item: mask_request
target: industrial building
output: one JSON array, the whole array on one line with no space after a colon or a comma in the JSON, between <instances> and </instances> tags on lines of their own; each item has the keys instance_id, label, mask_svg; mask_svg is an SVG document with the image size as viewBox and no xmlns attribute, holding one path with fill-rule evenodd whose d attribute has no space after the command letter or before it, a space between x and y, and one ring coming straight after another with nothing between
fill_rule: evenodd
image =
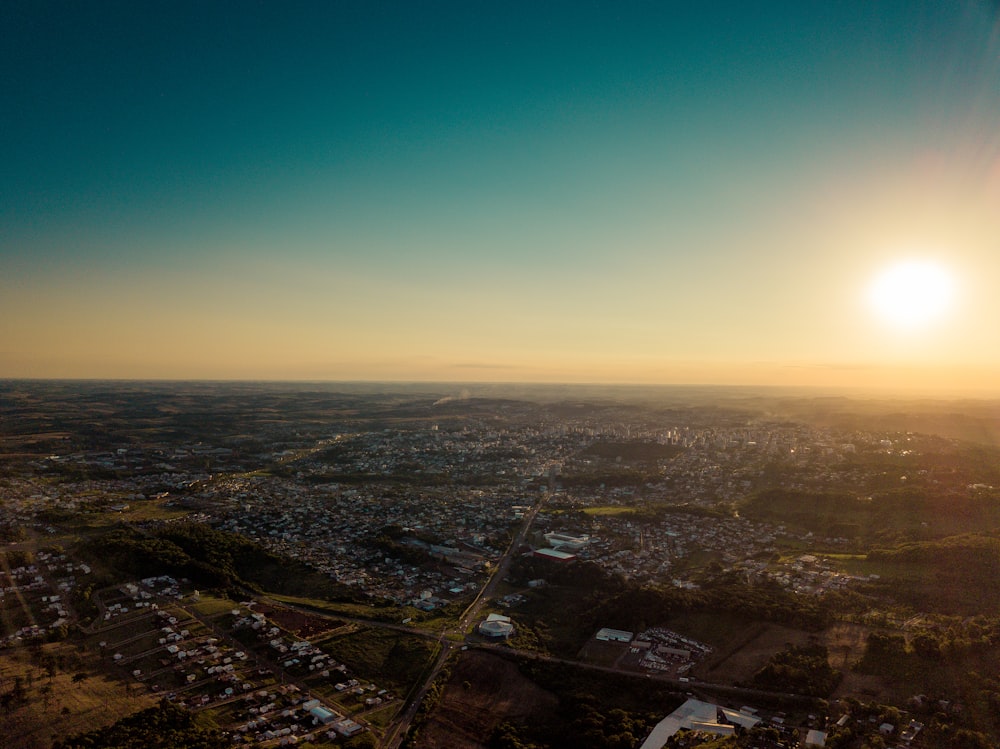
<instances>
[{"instance_id":1,"label":"industrial building","mask_svg":"<svg viewBox=\"0 0 1000 749\"><path fill-rule=\"evenodd\" d=\"M761 721L758 717L739 711L735 711L695 699L688 699L685 703L657 724L639 749L662 749L669 738L682 729L706 731L722 736L734 736L736 725L749 729Z\"/></svg>"}]
</instances>

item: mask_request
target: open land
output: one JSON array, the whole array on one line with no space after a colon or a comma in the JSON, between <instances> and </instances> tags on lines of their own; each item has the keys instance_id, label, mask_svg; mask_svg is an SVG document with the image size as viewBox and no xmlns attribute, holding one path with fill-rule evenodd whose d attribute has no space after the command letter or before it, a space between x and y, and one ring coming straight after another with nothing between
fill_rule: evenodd
<instances>
[{"instance_id":1,"label":"open land","mask_svg":"<svg viewBox=\"0 0 1000 749\"><path fill-rule=\"evenodd\" d=\"M0 381L0 732L13 748L45 749L159 703L194 719L184 730L239 745L493 746L640 746L656 723L691 694L732 709L751 707L760 725L733 737L704 736L719 746L801 746L809 730L824 732L827 746L994 746L1000 741L1000 607L994 591L1000 568L1000 403L980 401L893 401L793 392L695 388L587 388L415 385Z\"/></svg>"}]
</instances>

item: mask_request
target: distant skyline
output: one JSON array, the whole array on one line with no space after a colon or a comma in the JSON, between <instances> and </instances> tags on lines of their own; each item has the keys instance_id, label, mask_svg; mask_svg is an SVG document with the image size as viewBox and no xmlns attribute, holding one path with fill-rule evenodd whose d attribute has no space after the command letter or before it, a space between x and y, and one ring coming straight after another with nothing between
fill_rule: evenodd
<instances>
[{"instance_id":1,"label":"distant skyline","mask_svg":"<svg viewBox=\"0 0 1000 749\"><path fill-rule=\"evenodd\" d=\"M0 377L186 379L586 382L854 387L1000 393L1000 4L983 0L808 3L553 2L545 3L104 2L96 4L15 0L0 9ZM892 327L874 313L865 295L885 266L906 259L929 260L949 270L955 293L940 315L911 328Z\"/></svg>"}]
</instances>

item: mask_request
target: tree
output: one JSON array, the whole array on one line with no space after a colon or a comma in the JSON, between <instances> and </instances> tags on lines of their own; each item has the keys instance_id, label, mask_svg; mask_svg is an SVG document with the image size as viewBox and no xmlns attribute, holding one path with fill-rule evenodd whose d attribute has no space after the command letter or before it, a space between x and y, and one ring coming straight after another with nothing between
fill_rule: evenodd
<instances>
[{"instance_id":1,"label":"tree","mask_svg":"<svg viewBox=\"0 0 1000 749\"><path fill-rule=\"evenodd\" d=\"M27 698L27 693L24 684L24 679L20 676L16 676L14 685L11 693L13 697L13 702L17 704L25 702ZM29 677L31 672L29 670Z\"/></svg>"},{"instance_id":2,"label":"tree","mask_svg":"<svg viewBox=\"0 0 1000 749\"><path fill-rule=\"evenodd\" d=\"M983 733L965 729L960 729L955 732L951 746L955 749L988 749L993 745Z\"/></svg>"},{"instance_id":3,"label":"tree","mask_svg":"<svg viewBox=\"0 0 1000 749\"><path fill-rule=\"evenodd\" d=\"M158 706L144 710L122 719L110 726L54 742L53 749L137 749L174 749L181 746L187 749L217 749L230 743L218 730L197 725L192 714L163 700Z\"/></svg>"},{"instance_id":4,"label":"tree","mask_svg":"<svg viewBox=\"0 0 1000 749\"><path fill-rule=\"evenodd\" d=\"M920 657L929 660L940 660L942 656L940 642L937 636L928 632L918 632L911 640L911 645L915 653Z\"/></svg>"},{"instance_id":5,"label":"tree","mask_svg":"<svg viewBox=\"0 0 1000 749\"><path fill-rule=\"evenodd\" d=\"M345 744L345 746L351 749L376 749L378 745L377 741L371 733L366 731L350 738Z\"/></svg>"}]
</instances>

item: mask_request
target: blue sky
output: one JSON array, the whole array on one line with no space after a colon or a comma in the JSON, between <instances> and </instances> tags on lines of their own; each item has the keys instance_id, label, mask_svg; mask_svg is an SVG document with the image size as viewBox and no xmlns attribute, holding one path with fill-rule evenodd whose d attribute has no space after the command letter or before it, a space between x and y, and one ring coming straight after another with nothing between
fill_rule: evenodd
<instances>
[{"instance_id":1,"label":"blue sky","mask_svg":"<svg viewBox=\"0 0 1000 749\"><path fill-rule=\"evenodd\" d=\"M0 125L0 376L719 381L801 377L801 372L945 367L990 373L1000 365L989 332L968 322L999 311L978 283L997 272L996 217L1000 163L1000 48L996 5L980 2L715 3L710 10L692 3L12 3L4 4ZM855 301L867 279L898 254L932 255L971 283L964 285L965 311L915 340L881 339Z\"/></svg>"}]
</instances>

